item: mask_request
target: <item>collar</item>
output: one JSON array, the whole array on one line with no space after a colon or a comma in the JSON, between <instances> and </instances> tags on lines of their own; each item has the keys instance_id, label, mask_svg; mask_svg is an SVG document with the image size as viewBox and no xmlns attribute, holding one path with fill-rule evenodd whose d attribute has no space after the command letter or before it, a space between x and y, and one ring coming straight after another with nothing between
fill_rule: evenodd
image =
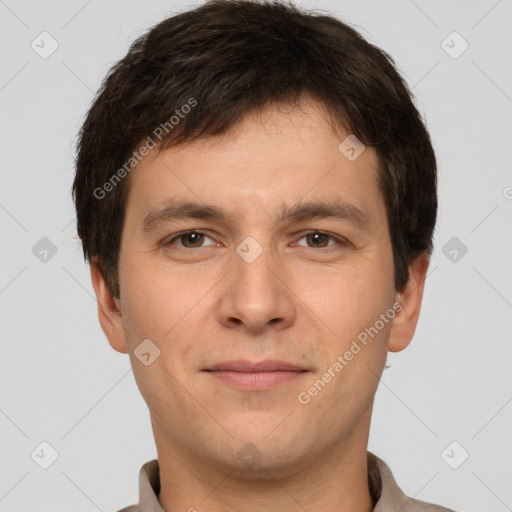
<instances>
[{"instance_id":1,"label":"collar","mask_svg":"<svg viewBox=\"0 0 512 512\"><path fill-rule=\"evenodd\" d=\"M446 508L426 503L407 497L399 487L394 478L391 471L385 462L370 452L367 452L368 480L371 495L375 504L373 512L454 512ZM157 500L160 490L159 465L157 458L142 465L139 476L139 505L130 507L119 512L165 512Z\"/></svg>"}]
</instances>

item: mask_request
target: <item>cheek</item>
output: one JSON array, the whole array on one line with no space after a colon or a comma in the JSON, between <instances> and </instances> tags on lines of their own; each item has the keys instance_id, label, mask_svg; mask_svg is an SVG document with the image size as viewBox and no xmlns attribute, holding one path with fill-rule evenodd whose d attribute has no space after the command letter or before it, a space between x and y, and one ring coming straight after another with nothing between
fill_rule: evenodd
<instances>
[{"instance_id":1,"label":"cheek","mask_svg":"<svg viewBox=\"0 0 512 512\"><path fill-rule=\"evenodd\" d=\"M205 321L212 322L214 309L212 287L220 277L203 272L200 276L196 271L185 273L175 269L171 271L170 265L155 265L150 261L145 261L141 258L124 266L124 281L121 285L124 294L123 307L123 318L128 346L132 354L143 339L151 339L160 351L158 362L161 372L168 371L180 378L187 378L202 361L198 361L198 342L202 348L199 354L209 349L213 339L205 335Z\"/></svg>"},{"instance_id":2,"label":"cheek","mask_svg":"<svg viewBox=\"0 0 512 512\"><path fill-rule=\"evenodd\" d=\"M145 271L144 267L130 262L120 268L120 281L123 310L123 319L132 343L137 343L139 339L150 338L160 339L162 328L162 321L173 309L164 294L165 287L152 272Z\"/></svg>"},{"instance_id":3,"label":"cheek","mask_svg":"<svg viewBox=\"0 0 512 512\"><path fill-rule=\"evenodd\" d=\"M162 418L166 411L178 409L182 411L195 411L193 404L188 401L180 383L185 382L188 366L188 353L194 345L189 343L193 318L202 310L198 303L204 292L200 287L192 288L184 286L178 275L170 275L169 271L150 266L135 259L124 266L121 286L123 299L122 304L123 321L135 379L142 396L152 412ZM150 339L159 350L159 356L147 367L136 356L136 349L144 339Z\"/></svg>"},{"instance_id":4,"label":"cheek","mask_svg":"<svg viewBox=\"0 0 512 512\"><path fill-rule=\"evenodd\" d=\"M164 338L170 332L201 298L202 292L201 282L195 282L195 286L190 285L177 270L172 271L168 265L155 263L158 259L149 257L143 253L126 257L120 267L121 290L124 297L123 305L127 323L130 331L146 337Z\"/></svg>"},{"instance_id":5,"label":"cheek","mask_svg":"<svg viewBox=\"0 0 512 512\"><path fill-rule=\"evenodd\" d=\"M334 429L348 418L356 418L368 408L372 401L387 354L387 342L394 312L391 308L392 300L388 284L383 282L380 273L367 268L364 272L356 271L332 277L323 288L323 293L309 296L311 310L318 312L321 319L322 334L316 337L317 355L321 354L317 371L309 384L317 389L322 389L317 398L312 399L319 412L324 411L329 417L325 420ZM386 321L382 320L380 315L388 313Z\"/></svg>"},{"instance_id":6,"label":"cheek","mask_svg":"<svg viewBox=\"0 0 512 512\"><path fill-rule=\"evenodd\" d=\"M382 279L389 280L387 276L382 274L380 269L376 270L368 266L361 265L357 267L344 268L342 272L330 272L324 276L318 277L314 289L304 290L304 301L324 324L323 329L329 331L338 338L339 343L346 343L359 333L364 328L374 324L380 314L385 312L391 305L391 295L388 283Z\"/></svg>"}]
</instances>

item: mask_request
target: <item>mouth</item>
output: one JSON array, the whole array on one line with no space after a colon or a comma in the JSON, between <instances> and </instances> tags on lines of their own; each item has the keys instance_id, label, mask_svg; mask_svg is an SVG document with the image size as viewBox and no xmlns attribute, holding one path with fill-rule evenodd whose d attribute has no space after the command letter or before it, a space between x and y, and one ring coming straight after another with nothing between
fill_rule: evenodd
<instances>
[{"instance_id":1,"label":"mouth","mask_svg":"<svg viewBox=\"0 0 512 512\"><path fill-rule=\"evenodd\" d=\"M218 363L203 370L208 373L217 380L232 387L244 390L255 391L267 390L299 378L309 371L306 369L284 361L272 360L268 360L257 362L253 362L246 360L237 360Z\"/></svg>"}]
</instances>

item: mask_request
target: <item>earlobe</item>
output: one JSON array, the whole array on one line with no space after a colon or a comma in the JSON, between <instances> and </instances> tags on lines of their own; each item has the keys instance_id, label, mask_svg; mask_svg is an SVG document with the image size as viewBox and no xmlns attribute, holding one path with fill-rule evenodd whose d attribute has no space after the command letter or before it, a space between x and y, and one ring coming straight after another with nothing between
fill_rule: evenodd
<instances>
[{"instance_id":1,"label":"earlobe","mask_svg":"<svg viewBox=\"0 0 512 512\"><path fill-rule=\"evenodd\" d=\"M98 264L96 256L91 259L90 265L91 279L95 292L98 305L98 316L101 327L113 349L121 353L127 353L128 351L121 312L119 307L120 303L112 294L109 288Z\"/></svg>"},{"instance_id":2,"label":"earlobe","mask_svg":"<svg viewBox=\"0 0 512 512\"><path fill-rule=\"evenodd\" d=\"M391 329L389 341L388 350L392 352L397 352L406 348L409 344L414 334L418 320L423 296L424 284L428 267L429 261L427 253L422 253L413 262L409 268L409 279L404 289L397 294L396 300L402 307L395 317Z\"/></svg>"}]
</instances>

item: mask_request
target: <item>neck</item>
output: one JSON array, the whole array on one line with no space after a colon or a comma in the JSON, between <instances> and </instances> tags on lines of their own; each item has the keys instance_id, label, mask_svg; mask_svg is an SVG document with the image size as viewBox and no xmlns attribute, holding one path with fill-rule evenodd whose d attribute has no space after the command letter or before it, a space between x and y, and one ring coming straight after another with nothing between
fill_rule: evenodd
<instances>
[{"instance_id":1,"label":"neck","mask_svg":"<svg viewBox=\"0 0 512 512\"><path fill-rule=\"evenodd\" d=\"M184 450L183 445L158 443L163 439L157 423L152 422L157 444L161 489L158 499L165 512L188 511L228 512L242 510L249 512L261 511L270 512L294 512L306 510L310 512L372 512L374 505L368 484L367 467L367 448L369 425L368 417L368 430L361 430L312 458L293 463L287 468L263 467L251 471L220 465L216 461L207 459L204 455L196 456L188 450Z\"/></svg>"}]
</instances>

